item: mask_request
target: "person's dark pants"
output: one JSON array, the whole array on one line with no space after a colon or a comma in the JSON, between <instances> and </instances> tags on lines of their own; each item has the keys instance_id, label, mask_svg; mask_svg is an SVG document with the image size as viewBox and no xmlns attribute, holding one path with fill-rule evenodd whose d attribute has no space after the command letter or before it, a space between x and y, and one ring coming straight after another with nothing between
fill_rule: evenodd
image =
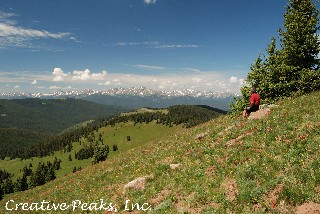
<instances>
[{"instance_id":1,"label":"person's dark pants","mask_svg":"<svg viewBox=\"0 0 320 214\"><path fill-rule=\"evenodd\" d=\"M255 105L246 109L246 111L249 115L251 112L255 112L259 110L259 105Z\"/></svg>"}]
</instances>

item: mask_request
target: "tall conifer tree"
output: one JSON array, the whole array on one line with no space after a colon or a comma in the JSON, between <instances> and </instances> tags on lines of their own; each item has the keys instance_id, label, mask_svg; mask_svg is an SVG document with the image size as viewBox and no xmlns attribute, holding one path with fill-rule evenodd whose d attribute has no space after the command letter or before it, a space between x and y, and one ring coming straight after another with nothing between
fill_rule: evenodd
<instances>
[{"instance_id":1,"label":"tall conifer tree","mask_svg":"<svg viewBox=\"0 0 320 214\"><path fill-rule=\"evenodd\" d=\"M316 7L318 0L314 2L311 0L290 0L284 14L284 29L279 29L280 43L280 49L277 49L276 40L273 38L266 50L267 56L262 59L260 55L252 66L246 80L247 85L241 89L242 94L242 98L236 99L235 103L230 105L231 111L236 112L244 109L245 103L248 105L249 87L256 87L263 100L267 101L272 101L280 97L306 93L320 89L320 72L319 59L320 45L318 31L320 30L319 23L319 11Z\"/></svg>"},{"instance_id":2,"label":"tall conifer tree","mask_svg":"<svg viewBox=\"0 0 320 214\"><path fill-rule=\"evenodd\" d=\"M319 41L317 33L319 29L318 23L320 18L318 18L319 12L316 6L317 0L315 4L310 0L290 0L289 4L286 9L284 16L284 30L280 29L279 33L281 37L281 45L282 49L281 53L283 58L283 63L289 66L296 67L300 69L314 69L318 68L319 64L319 60L317 57L319 53Z\"/></svg>"}]
</instances>

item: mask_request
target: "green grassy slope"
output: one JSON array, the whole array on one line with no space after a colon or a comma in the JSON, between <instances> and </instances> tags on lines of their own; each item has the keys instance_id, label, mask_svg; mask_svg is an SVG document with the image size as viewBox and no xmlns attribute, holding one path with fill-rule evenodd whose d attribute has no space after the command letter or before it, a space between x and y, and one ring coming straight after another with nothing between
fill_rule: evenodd
<instances>
[{"instance_id":1,"label":"green grassy slope","mask_svg":"<svg viewBox=\"0 0 320 214\"><path fill-rule=\"evenodd\" d=\"M102 134L102 138L105 145L109 145L110 151L108 158L111 158L116 155L127 152L129 150L147 144L164 136L174 133L183 128L180 126L169 127L164 125L157 124L154 122L146 124L138 124L134 125L131 121L127 123L123 123L117 124L113 127L109 126L100 128L95 134L97 140L100 133ZM29 166L30 162L33 166L37 166L39 162L46 162L48 161L53 162L54 158L61 159L61 169L56 172L57 177L61 177L67 174L72 174L74 167L80 168L78 167L84 168L91 165L91 158L82 160L75 159L75 152L78 152L85 145L89 145L86 139L82 139L81 142L74 142L72 150L69 152L56 151L53 155L44 157L43 158L37 157L29 158L31 159L20 160L20 158L9 160L11 159L0 160L0 169L5 170L14 175L14 182L18 177L22 177L22 173L21 171L24 166ZM115 143L118 147L118 151L113 151L112 147ZM129 143L126 136L130 136L131 140ZM71 155L72 161L69 161L69 155Z\"/></svg>"},{"instance_id":2,"label":"green grassy slope","mask_svg":"<svg viewBox=\"0 0 320 214\"><path fill-rule=\"evenodd\" d=\"M74 174L65 176L47 184L25 192L8 195L0 202L0 211L5 212L5 204L10 200L15 200L9 204L11 209L16 203L39 203L44 200L54 203L65 203L70 204L77 199L84 203L99 203L99 199L116 205L119 211L124 211L126 200L139 204L148 203L152 209L151 213L266 213L293 213L297 206L309 201L320 203L320 161L319 157L320 133L320 91L310 95L297 98L284 99L273 109L268 117L258 120L253 120L232 119L226 116L220 117L200 126L180 132L142 147L136 148L111 158L104 162L87 168ZM145 185L140 188L124 191L124 186L129 182L141 176L149 176ZM177 169L171 169L169 164L181 164ZM107 213L100 210L91 213ZM61 213L73 211L70 209ZM79 207L75 212L80 213Z\"/></svg>"}]
</instances>

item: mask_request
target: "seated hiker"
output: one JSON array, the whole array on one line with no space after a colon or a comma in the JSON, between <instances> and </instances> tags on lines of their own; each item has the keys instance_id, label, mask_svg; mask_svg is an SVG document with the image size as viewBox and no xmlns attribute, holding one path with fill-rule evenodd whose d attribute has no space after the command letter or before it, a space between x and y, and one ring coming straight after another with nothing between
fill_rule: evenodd
<instances>
[{"instance_id":1,"label":"seated hiker","mask_svg":"<svg viewBox=\"0 0 320 214\"><path fill-rule=\"evenodd\" d=\"M259 110L260 101L260 97L256 91L256 89L254 88L251 89L250 102L250 106L243 111L243 118L245 118L249 117L249 116L251 112L255 112Z\"/></svg>"}]
</instances>

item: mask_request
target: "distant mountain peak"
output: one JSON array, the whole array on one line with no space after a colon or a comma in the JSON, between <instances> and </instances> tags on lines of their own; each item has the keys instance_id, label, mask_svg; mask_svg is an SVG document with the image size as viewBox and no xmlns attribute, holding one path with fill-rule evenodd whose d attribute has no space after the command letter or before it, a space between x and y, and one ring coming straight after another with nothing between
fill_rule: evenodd
<instances>
[{"instance_id":1,"label":"distant mountain peak","mask_svg":"<svg viewBox=\"0 0 320 214\"><path fill-rule=\"evenodd\" d=\"M145 97L150 96L173 97L180 97L184 96L195 97L218 98L221 98L239 96L238 94L226 92L203 92L192 89L172 90L168 91L164 90L157 90L141 86L139 87L134 87L122 88L122 87L103 90L83 89L85 90L73 90L65 91L61 90L48 93L40 93L42 92L36 93L25 92L5 93L0 93L0 98L8 99L15 98L44 98L67 97L75 97L79 98L86 97L97 94L104 95L114 96L127 95Z\"/></svg>"}]
</instances>

